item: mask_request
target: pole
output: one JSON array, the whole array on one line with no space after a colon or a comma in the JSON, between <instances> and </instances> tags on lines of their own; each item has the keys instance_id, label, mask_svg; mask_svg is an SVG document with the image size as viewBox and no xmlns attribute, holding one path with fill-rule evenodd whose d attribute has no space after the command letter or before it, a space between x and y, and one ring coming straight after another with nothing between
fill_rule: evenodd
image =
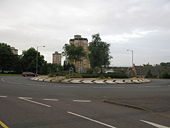
<instances>
[{"instance_id":1,"label":"pole","mask_svg":"<svg viewBox=\"0 0 170 128\"><path fill-rule=\"evenodd\" d=\"M46 47L44 46L37 46L37 50L36 59L36 76L38 73L38 48L41 47Z\"/></svg>"},{"instance_id":2,"label":"pole","mask_svg":"<svg viewBox=\"0 0 170 128\"><path fill-rule=\"evenodd\" d=\"M133 59L133 55L134 57L133 53L133 49L132 51L132 67L134 66Z\"/></svg>"},{"instance_id":3,"label":"pole","mask_svg":"<svg viewBox=\"0 0 170 128\"><path fill-rule=\"evenodd\" d=\"M37 49L36 60L36 76L38 73L38 47L37 45Z\"/></svg>"},{"instance_id":4,"label":"pole","mask_svg":"<svg viewBox=\"0 0 170 128\"><path fill-rule=\"evenodd\" d=\"M129 51L130 51L132 55L132 59L131 57L132 61L132 68L134 65L134 51L129 49L126 50Z\"/></svg>"}]
</instances>

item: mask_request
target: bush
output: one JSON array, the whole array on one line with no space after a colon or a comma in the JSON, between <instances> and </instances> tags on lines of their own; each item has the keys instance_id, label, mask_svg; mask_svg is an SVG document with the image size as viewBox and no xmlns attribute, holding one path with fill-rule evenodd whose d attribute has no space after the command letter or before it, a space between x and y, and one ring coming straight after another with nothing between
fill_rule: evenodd
<instances>
[{"instance_id":1,"label":"bush","mask_svg":"<svg viewBox=\"0 0 170 128\"><path fill-rule=\"evenodd\" d=\"M85 78L96 78L100 77L100 74L82 74L82 77Z\"/></svg>"},{"instance_id":2,"label":"bush","mask_svg":"<svg viewBox=\"0 0 170 128\"><path fill-rule=\"evenodd\" d=\"M164 72L161 74L161 78L168 79L170 78L170 73L166 72Z\"/></svg>"},{"instance_id":3,"label":"bush","mask_svg":"<svg viewBox=\"0 0 170 128\"><path fill-rule=\"evenodd\" d=\"M149 78L154 78L154 76L151 71L152 70L148 70L146 76L144 77Z\"/></svg>"},{"instance_id":4,"label":"bush","mask_svg":"<svg viewBox=\"0 0 170 128\"><path fill-rule=\"evenodd\" d=\"M61 71L63 72L56 72L55 75L58 76L64 76L70 73L66 71Z\"/></svg>"},{"instance_id":5,"label":"bush","mask_svg":"<svg viewBox=\"0 0 170 128\"><path fill-rule=\"evenodd\" d=\"M115 72L111 73L108 73L104 74L104 77L107 78L128 78L127 74L124 72Z\"/></svg>"},{"instance_id":6,"label":"bush","mask_svg":"<svg viewBox=\"0 0 170 128\"><path fill-rule=\"evenodd\" d=\"M82 74L78 73L71 73L67 75L66 74L66 78L82 78Z\"/></svg>"},{"instance_id":7,"label":"bush","mask_svg":"<svg viewBox=\"0 0 170 128\"><path fill-rule=\"evenodd\" d=\"M57 75L53 74L50 74L47 76L51 77L55 77Z\"/></svg>"},{"instance_id":8,"label":"bush","mask_svg":"<svg viewBox=\"0 0 170 128\"><path fill-rule=\"evenodd\" d=\"M93 69L91 68L87 70L87 74L92 74L93 73Z\"/></svg>"}]
</instances>

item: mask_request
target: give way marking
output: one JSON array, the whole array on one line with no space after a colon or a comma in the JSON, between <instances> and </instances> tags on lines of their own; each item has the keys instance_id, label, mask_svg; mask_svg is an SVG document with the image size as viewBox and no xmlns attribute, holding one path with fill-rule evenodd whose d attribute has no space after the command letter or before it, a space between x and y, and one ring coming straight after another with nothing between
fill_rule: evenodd
<instances>
[{"instance_id":1,"label":"give way marking","mask_svg":"<svg viewBox=\"0 0 170 128\"><path fill-rule=\"evenodd\" d=\"M57 99L44 99L42 100L49 101L60 101Z\"/></svg>"},{"instance_id":2,"label":"give way marking","mask_svg":"<svg viewBox=\"0 0 170 128\"><path fill-rule=\"evenodd\" d=\"M81 118L94 122L107 127L112 128L117 128L115 127L110 125L96 120L90 118L85 116L81 115L71 112L68 111L67 113Z\"/></svg>"},{"instance_id":3,"label":"give way marking","mask_svg":"<svg viewBox=\"0 0 170 128\"><path fill-rule=\"evenodd\" d=\"M77 102L88 103L92 101L90 100L73 100L73 102Z\"/></svg>"},{"instance_id":4,"label":"give way marking","mask_svg":"<svg viewBox=\"0 0 170 128\"><path fill-rule=\"evenodd\" d=\"M139 120L145 123L149 124L158 128L170 128L170 127L165 126L161 125L151 122L143 120Z\"/></svg>"},{"instance_id":5,"label":"give way marking","mask_svg":"<svg viewBox=\"0 0 170 128\"><path fill-rule=\"evenodd\" d=\"M7 96L1 96L0 94L0 98L7 98Z\"/></svg>"},{"instance_id":6,"label":"give way marking","mask_svg":"<svg viewBox=\"0 0 170 128\"><path fill-rule=\"evenodd\" d=\"M17 97L21 100L22 100L36 104L47 107L51 107L52 106L42 103L31 100L33 98L27 97Z\"/></svg>"}]
</instances>

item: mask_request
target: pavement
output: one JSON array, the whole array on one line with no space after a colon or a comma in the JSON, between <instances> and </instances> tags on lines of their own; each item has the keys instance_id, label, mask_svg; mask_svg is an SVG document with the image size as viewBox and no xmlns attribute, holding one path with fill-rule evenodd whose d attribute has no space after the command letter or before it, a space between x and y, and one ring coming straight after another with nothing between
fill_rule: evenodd
<instances>
[{"instance_id":1,"label":"pavement","mask_svg":"<svg viewBox=\"0 0 170 128\"><path fill-rule=\"evenodd\" d=\"M38 81L51 82L62 83L66 83L81 84L79 83L86 84L95 84L93 83L100 84L123 84L130 83L128 84L132 83L130 84L138 83L138 84L142 83L146 83L151 82L151 80L142 78L137 78L121 79L106 79L90 78L70 78L68 79L64 77L55 77L41 76L37 76L39 77L35 77L31 78L31 80Z\"/></svg>"},{"instance_id":2,"label":"pavement","mask_svg":"<svg viewBox=\"0 0 170 128\"><path fill-rule=\"evenodd\" d=\"M0 77L0 127L5 128L74 128L134 128L170 128L170 80L153 80L149 83L133 84L87 84L80 83L80 84L69 83L71 84L33 81L26 77ZM142 110L127 106L125 104L138 107L147 108L148 111ZM118 102L124 105L114 104L117 102ZM107 100L111 102L103 102Z\"/></svg>"}]
</instances>

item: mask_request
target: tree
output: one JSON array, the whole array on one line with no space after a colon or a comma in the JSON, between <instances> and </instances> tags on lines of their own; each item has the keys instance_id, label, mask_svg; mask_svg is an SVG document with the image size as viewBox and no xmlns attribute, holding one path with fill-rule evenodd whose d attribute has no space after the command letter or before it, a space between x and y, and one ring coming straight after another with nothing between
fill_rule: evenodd
<instances>
[{"instance_id":1,"label":"tree","mask_svg":"<svg viewBox=\"0 0 170 128\"><path fill-rule=\"evenodd\" d=\"M146 78L153 78L154 77L150 69L147 71Z\"/></svg>"},{"instance_id":2,"label":"tree","mask_svg":"<svg viewBox=\"0 0 170 128\"><path fill-rule=\"evenodd\" d=\"M165 71L161 74L161 78L168 79L170 78L170 72L166 71Z\"/></svg>"},{"instance_id":3,"label":"tree","mask_svg":"<svg viewBox=\"0 0 170 128\"><path fill-rule=\"evenodd\" d=\"M12 67L15 63L16 58L14 54L12 53L11 48L10 46L4 43L0 43L0 69L2 73L6 70L12 70Z\"/></svg>"},{"instance_id":4,"label":"tree","mask_svg":"<svg viewBox=\"0 0 170 128\"><path fill-rule=\"evenodd\" d=\"M16 73L21 73L22 72L21 61L21 56L19 55L13 55L13 64L11 66L12 71L14 71Z\"/></svg>"},{"instance_id":5,"label":"tree","mask_svg":"<svg viewBox=\"0 0 170 128\"><path fill-rule=\"evenodd\" d=\"M63 68L65 71L69 71L71 67L72 68L75 70L75 66L74 65L69 63L70 62L64 61Z\"/></svg>"},{"instance_id":6,"label":"tree","mask_svg":"<svg viewBox=\"0 0 170 128\"><path fill-rule=\"evenodd\" d=\"M94 34L96 35L92 35L92 42L89 43L89 52L90 50L89 57L91 66L93 69L98 68L100 68L101 69L101 73L102 73L102 67L104 67L109 66L110 62L111 57L112 58L109 54L110 54L110 48L109 50L110 45L107 43L102 41L99 34Z\"/></svg>"},{"instance_id":7,"label":"tree","mask_svg":"<svg viewBox=\"0 0 170 128\"><path fill-rule=\"evenodd\" d=\"M76 46L73 44L64 44L66 45L62 48L64 49L63 55L67 57L66 58L69 62L70 63L74 64L74 66L77 61L80 61L84 58L82 57L86 57L86 52L85 54L84 50L82 46Z\"/></svg>"},{"instance_id":8,"label":"tree","mask_svg":"<svg viewBox=\"0 0 170 128\"><path fill-rule=\"evenodd\" d=\"M29 48L28 50L24 51L23 51L21 59L21 62L23 71L27 71L34 72L36 71L36 61L37 51L33 48ZM44 59L44 56L40 55L40 52L38 52L38 69L39 69L44 65L42 64L46 63Z\"/></svg>"}]
</instances>

